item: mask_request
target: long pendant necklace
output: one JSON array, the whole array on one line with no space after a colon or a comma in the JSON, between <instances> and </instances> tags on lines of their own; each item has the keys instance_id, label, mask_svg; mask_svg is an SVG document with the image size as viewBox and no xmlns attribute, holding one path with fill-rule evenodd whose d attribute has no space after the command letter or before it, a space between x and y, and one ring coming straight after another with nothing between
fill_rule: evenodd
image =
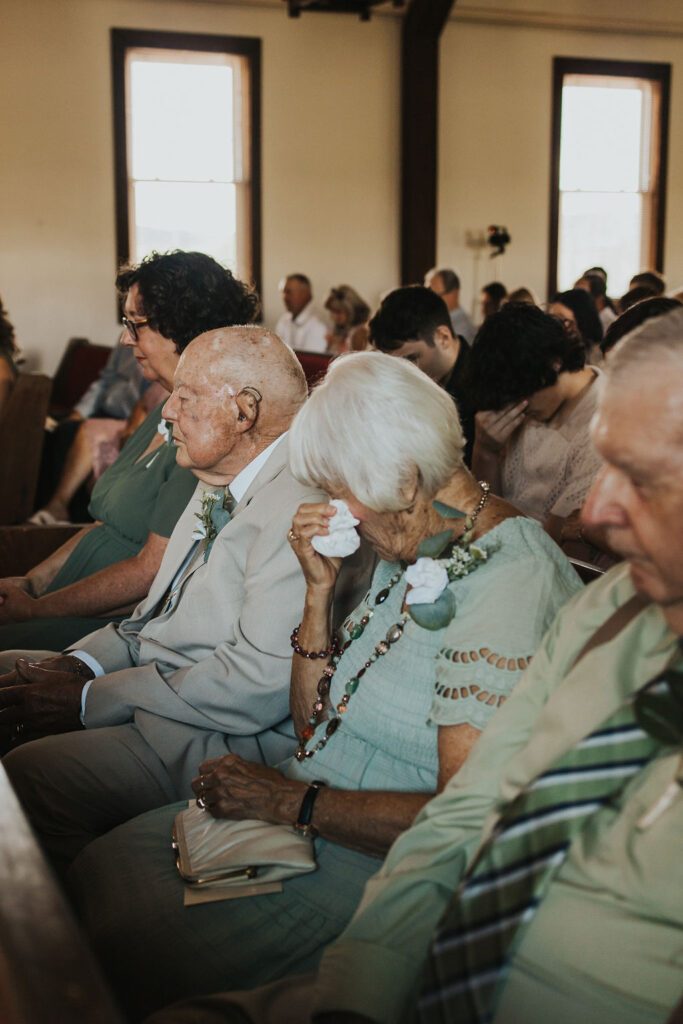
<instances>
[{"instance_id":1,"label":"long pendant necklace","mask_svg":"<svg viewBox=\"0 0 683 1024\"><path fill-rule=\"evenodd\" d=\"M403 612L399 620L388 629L384 639L380 641L358 672L347 680L343 694L335 709L336 713L328 723L324 733L311 749L307 749L307 743L314 735L319 717L323 711L330 691L331 681L343 654L364 632L374 613L369 608L356 625L352 624L348 631L349 639L341 646L333 639L333 652L317 685L317 693L308 723L302 731L295 755L299 762L311 757L325 746L330 738L338 730L351 698L358 688L360 680L377 659L387 654L393 645L401 639L409 616L409 612ZM473 513L465 518L463 536L455 543L469 544L474 525L488 498L490 485L480 480L481 497ZM387 585L375 597L375 606L381 605L388 597L392 589L404 575L404 566L392 576Z\"/></svg>"},{"instance_id":2,"label":"long pendant necklace","mask_svg":"<svg viewBox=\"0 0 683 1024\"><path fill-rule=\"evenodd\" d=\"M342 697L336 707L336 714L329 721L323 735L310 750L305 747L314 734L318 719L325 706L325 700L329 694L332 677L335 673L341 657L351 644L363 634L374 613L372 609L368 609L358 623L350 625L349 638L340 648L335 645L332 655L317 685L317 695L313 705L312 714L307 725L302 731L299 744L295 753L296 759L300 761L311 757L325 746L330 738L337 730L351 698L358 688L361 678L378 658L387 654L391 646L400 640L409 616L407 612L402 613L401 618L388 629L385 638L377 644L368 659L355 675L347 680ZM380 605L386 600L390 592L403 575L404 571L402 567L375 597L375 606Z\"/></svg>"}]
</instances>

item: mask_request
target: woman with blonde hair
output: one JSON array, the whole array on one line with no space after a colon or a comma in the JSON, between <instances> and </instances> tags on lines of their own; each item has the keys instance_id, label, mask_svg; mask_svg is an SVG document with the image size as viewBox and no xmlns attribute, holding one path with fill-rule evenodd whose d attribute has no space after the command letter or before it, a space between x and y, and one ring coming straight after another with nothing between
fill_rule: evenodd
<instances>
[{"instance_id":1,"label":"woman with blonde hair","mask_svg":"<svg viewBox=\"0 0 683 1024\"><path fill-rule=\"evenodd\" d=\"M334 354L346 351L358 351L366 348L368 343L368 333L366 325L370 315L370 307L350 285L340 285L331 289L324 305L330 313L334 323L334 330L327 335L328 352Z\"/></svg>"}]
</instances>

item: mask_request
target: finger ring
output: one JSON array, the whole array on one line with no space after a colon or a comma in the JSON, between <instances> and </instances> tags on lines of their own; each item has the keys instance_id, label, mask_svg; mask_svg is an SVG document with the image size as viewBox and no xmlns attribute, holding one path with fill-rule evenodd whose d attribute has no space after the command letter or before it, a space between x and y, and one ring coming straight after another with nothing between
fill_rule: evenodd
<instances>
[{"instance_id":1,"label":"finger ring","mask_svg":"<svg viewBox=\"0 0 683 1024\"><path fill-rule=\"evenodd\" d=\"M205 787L205 776L201 775L200 776L199 781L199 785L201 790L204 791Z\"/></svg>"},{"instance_id":2,"label":"finger ring","mask_svg":"<svg viewBox=\"0 0 683 1024\"><path fill-rule=\"evenodd\" d=\"M293 529L290 529L287 534L287 537L290 542L296 542L300 540L300 536L295 533Z\"/></svg>"},{"instance_id":3,"label":"finger ring","mask_svg":"<svg viewBox=\"0 0 683 1024\"><path fill-rule=\"evenodd\" d=\"M202 810L205 810L207 805L206 804L205 799L202 795L196 799L196 803L198 807Z\"/></svg>"}]
</instances>

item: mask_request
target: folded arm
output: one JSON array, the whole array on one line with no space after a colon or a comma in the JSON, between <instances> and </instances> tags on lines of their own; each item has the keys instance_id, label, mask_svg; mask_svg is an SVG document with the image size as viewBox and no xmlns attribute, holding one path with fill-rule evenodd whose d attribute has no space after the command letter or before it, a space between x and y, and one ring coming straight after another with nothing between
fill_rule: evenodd
<instances>
[{"instance_id":1,"label":"folded arm","mask_svg":"<svg viewBox=\"0 0 683 1024\"><path fill-rule=\"evenodd\" d=\"M145 544L136 555L122 560L65 587L47 594L38 591L39 596L28 593L20 586L14 586L8 581L0 581L0 622L15 621L50 617L100 615L137 604L147 593L158 570L169 539L150 532ZM61 560L62 564L75 545L73 543ZM33 583L35 569L28 577L28 582ZM50 577L55 575L58 565ZM82 532L74 539L80 539Z\"/></svg>"}]
</instances>

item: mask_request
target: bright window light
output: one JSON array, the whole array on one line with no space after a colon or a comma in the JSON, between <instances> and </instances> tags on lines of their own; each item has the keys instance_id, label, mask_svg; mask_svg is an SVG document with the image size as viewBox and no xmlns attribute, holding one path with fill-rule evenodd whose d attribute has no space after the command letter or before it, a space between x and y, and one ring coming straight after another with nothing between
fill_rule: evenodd
<instances>
[{"instance_id":1,"label":"bright window light","mask_svg":"<svg viewBox=\"0 0 683 1024\"><path fill-rule=\"evenodd\" d=\"M131 258L137 262L152 250L165 251L177 248L207 252L240 276L251 278L250 240L239 227L249 222L250 185L248 162L248 89L245 79L248 72L244 58L227 54L130 48L126 56L128 160L128 203Z\"/></svg>"},{"instance_id":2,"label":"bright window light","mask_svg":"<svg viewBox=\"0 0 683 1024\"><path fill-rule=\"evenodd\" d=\"M647 80L605 76L565 75L562 91L558 252L558 284L561 291L570 288L588 266L599 265L606 267L611 294L620 295L627 290L630 278L640 269L653 265L651 249L656 178L653 160L657 84Z\"/></svg>"}]
</instances>

